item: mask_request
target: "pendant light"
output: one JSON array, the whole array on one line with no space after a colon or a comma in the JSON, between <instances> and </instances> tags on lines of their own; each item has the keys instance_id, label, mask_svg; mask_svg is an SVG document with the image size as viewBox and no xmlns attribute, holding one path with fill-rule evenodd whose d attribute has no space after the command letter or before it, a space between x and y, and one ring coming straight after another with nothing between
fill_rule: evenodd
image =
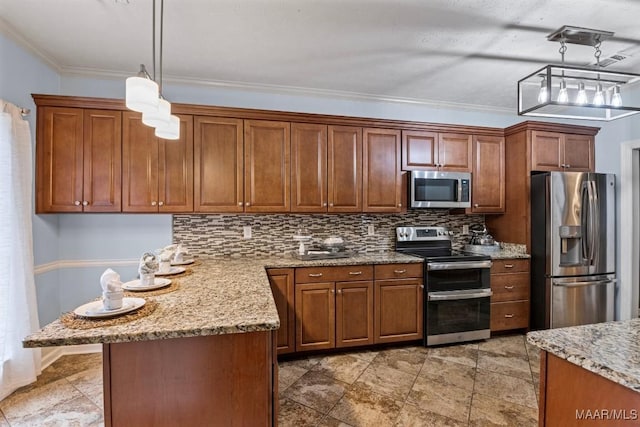
<instances>
[{"instance_id":1,"label":"pendant light","mask_svg":"<svg viewBox=\"0 0 640 427\"><path fill-rule=\"evenodd\" d=\"M159 93L159 88L157 83L151 79L144 65L140 63L140 70L137 76L126 78L126 96L125 101L127 109L143 113L150 113L154 112L158 109Z\"/></svg>"}]
</instances>

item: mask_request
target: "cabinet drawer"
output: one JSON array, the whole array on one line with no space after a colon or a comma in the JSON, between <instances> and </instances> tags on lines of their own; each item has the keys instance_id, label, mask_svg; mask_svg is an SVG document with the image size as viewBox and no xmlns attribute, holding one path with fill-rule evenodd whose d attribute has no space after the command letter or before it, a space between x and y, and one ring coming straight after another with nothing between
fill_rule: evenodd
<instances>
[{"instance_id":1,"label":"cabinet drawer","mask_svg":"<svg viewBox=\"0 0 640 427\"><path fill-rule=\"evenodd\" d=\"M491 287L493 294L491 298L491 302L499 302L521 300L529 300L530 278L529 273L525 273L503 274L491 275Z\"/></svg>"},{"instance_id":2,"label":"cabinet drawer","mask_svg":"<svg viewBox=\"0 0 640 427\"><path fill-rule=\"evenodd\" d=\"M423 276L423 263L407 263L403 264L390 264L376 265L374 266L375 280L386 279L414 278Z\"/></svg>"},{"instance_id":3,"label":"cabinet drawer","mask_svg":"<svg viewBox=\"0 0 640 427\"><path fill-rule=\"evenodd\" d=\"M491 303L491 318L490 327L492 332L514 329L528 328L529 324L529 301L519 301L515 302Z\"/></svg>"},{"instance_id":4,"label":"cabinet drawer","mask_svg":"<svg viewBox=\"0 0 640 427\"><path fill-rule=\"evenodd\" d=\"M529 259L493 259L492 262L491 274L507 273L524 272L529 272Z\"/></svg>"},{"instance_id":5,"label":"cabinet drawer","mask_svg":"<svg viewBox=\"0 0 640 427\"><path fill-rule=\"evenodd\" d=\"M369 265L357 265L353 266L319 267L312 267L296 268L295 275L295 283L309 283L328 282L373 280L373 266Z\"/></svg>"}]
</instances>

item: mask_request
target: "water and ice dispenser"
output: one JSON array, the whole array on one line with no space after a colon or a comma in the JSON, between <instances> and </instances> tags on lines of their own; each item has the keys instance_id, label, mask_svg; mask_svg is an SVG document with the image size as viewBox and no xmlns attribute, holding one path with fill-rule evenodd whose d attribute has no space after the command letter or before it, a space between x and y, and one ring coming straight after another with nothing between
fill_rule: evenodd
<instances>
[{"instance_id":1,"label":"water and ice dispenser","mask_svg":"<svg viewBox=\"0 0 640 427\"><path fill-rule=\"evenodd\" d=\"M564 267L579 266L584 264L582 245L582 238L581 227L576 225L561 225L559 228L560 246L561 244L560 253L560 266Z\"/></svg>"}]
</instances>

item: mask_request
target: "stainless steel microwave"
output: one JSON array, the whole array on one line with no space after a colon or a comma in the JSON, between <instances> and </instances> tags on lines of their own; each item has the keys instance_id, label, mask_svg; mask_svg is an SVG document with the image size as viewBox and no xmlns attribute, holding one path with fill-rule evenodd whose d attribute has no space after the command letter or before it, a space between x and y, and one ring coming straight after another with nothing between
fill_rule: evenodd
<instances>
[{"instance_id":1,"label":"stainless steel microwave","mask_svg":"<svg viewBox=\"0 0 640 427\"><path fill-rule=\"evenodd\" d=\"M414 171L409 171L409 208L467 208L471 207L471 173L463 172Z\"/></svg>"}]
</instances>

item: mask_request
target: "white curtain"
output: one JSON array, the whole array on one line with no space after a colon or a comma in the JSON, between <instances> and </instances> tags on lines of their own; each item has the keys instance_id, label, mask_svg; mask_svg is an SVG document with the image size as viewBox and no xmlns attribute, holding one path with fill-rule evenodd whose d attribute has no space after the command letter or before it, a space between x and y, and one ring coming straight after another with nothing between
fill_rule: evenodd
<instances>
[{"instance_id":1,"label":"white curtain","mask_svg":"<svg viewBox=\"0 0 640 427\"><path fill-rule=\"evenodd\" d=\"M29 124L22 118L20 109L14 105L0 100L0 308L0 399L5 398L15 389L35 381L41 369L41 358L39 349L23 349L22 339L39 328L33 268L32 222L32 201L33 183L32 148Z\"/></svg>"}]
</instances>

